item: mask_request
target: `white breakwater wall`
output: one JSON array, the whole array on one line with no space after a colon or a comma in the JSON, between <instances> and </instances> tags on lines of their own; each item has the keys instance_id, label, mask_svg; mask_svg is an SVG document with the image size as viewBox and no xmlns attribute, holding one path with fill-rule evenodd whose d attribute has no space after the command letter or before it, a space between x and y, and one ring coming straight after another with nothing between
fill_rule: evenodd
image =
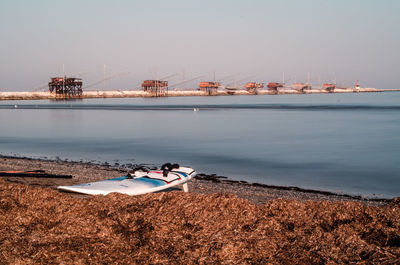
<instances>
[{"instance_id":1,"label":"white breakwater wall","mask_svg":"<svg viewBox=\"0 0 400 265\"><path fill-rule=\"evenodd\" d=\"M400 91L400 89L387 89L365 88L350 88L342 89L338 88L331 92L321 89L314 89L301 91L290 89L283 89L276 91L278 92L267 90L259 90L255 93L244 90L218 90L215 95L219 96L240 95L264 95L287 94L296 94L339 93L356 93L379 92L387 92ZM154 96L150 92L131 90L113 90L111 91L84 91L82 97L83 98L107 98L150 97ZM24 100L47 99L61 99L60 95L48 92L0 92L0 100ZM171 97L190 96L209 96L208 92L196 90L171 90L166 94Z\"/></svg>"}]
</instances>

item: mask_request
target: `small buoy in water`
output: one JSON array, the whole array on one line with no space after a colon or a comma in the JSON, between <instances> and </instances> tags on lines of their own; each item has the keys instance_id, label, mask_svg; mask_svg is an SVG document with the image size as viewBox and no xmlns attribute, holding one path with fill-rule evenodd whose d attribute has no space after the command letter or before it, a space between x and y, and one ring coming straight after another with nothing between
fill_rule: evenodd
<instances>
[{"instance_id":1,"label":"small buoy in water","mask_svg":"<svg viewBox=\"0 0 400 265\"><path fill-rule=\"evenodd\" d=\"M14 105L14 108L18 108L18 106L16 105Z\"/></svg>"}]
</instances>

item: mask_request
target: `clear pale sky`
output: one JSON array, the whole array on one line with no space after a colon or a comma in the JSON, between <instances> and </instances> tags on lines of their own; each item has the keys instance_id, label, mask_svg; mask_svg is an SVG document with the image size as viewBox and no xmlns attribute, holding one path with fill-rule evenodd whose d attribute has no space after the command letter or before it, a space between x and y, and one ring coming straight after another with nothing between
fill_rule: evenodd
<instances>
[{"instance_id":1,"label":"clear pale sky","mask_svg":"<svg viewBox=\"0 0 400 265\"><path fill-rule=\"evenodd\" d=\"M87 1L25 0L0 0L0 91L18 91L31 90L46 84L51 76L61 75L63 63L67 75L82 73L86 84L101 80L103 76L103 65L106 64L107 77L129 70L130 74L108 81L107 89L131 89L139 86L141 80L178 73L169 83L180 82L184 71L186 80L201 75L211 80L215 71L217 79L237 73L237 79L248 77L257 81L281 81L284 71L287 83L291 83L296 75L297 81L305 81L309 72L313 84L318 85L320 81L332 82L337 79L338 84L351 85L358 79L363 87L400 88L400 0L261 0L257 1L213 0L168 0L127 1L119 0L110 1L100 0ZM196 87L197 81L184 85ZM234 80L226 79L225 84ZM102 84L94 88L102 89Z\"/></svg>"}]
</instances>

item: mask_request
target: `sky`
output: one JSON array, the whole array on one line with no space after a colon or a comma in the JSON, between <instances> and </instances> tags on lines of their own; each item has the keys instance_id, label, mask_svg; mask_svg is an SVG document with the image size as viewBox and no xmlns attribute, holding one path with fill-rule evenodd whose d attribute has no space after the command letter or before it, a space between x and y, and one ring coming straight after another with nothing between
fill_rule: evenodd
<instances>
[{"instance_id":1,"label":"sky","mask_svg":"<svg viewBox=\"0 0 400 265\"><path fill-rule=\"evenodd\" d=\"M177 85L181 87L196 87L199 80L218 80L228 85L235 80L267 82L281 81L284 73L286 83L306 82L309 73L311 83L316 86L323 82L336 82L340 85L353 86L357 79L362 87L399 88L400 60L400 1L396 0L227 0L146 0L141 1L125 0L67 0L0 0L0 91L30 91L45 86L51 76L60 76L63 72L69 76L81 76L88 89L105 89L102 81L96 86L89 86L103 79L105 66L106 77L114 77L106 81L107 89L134 89L139 87L142 80L176 75L168 79L171 85L202 76L196 80Z\"/></svg>"}]
</instances>

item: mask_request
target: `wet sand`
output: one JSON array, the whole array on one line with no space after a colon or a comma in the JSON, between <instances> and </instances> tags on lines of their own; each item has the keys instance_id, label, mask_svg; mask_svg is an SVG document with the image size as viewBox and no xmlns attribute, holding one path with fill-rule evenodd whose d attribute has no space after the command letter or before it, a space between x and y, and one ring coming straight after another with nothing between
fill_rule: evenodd
<instances>
[{"instance_id":1,"label":"wet sand","mask_svg":"<svg viewBox=\"0 0 400 265\"><path fill-rule=\"evenodd\" d=\"M6 264L49 263L83 264L90 263L159 264L268 264L363 263L400 264L400 199L386 200L366 200L361 198L315 191L308 191L287 187L271 187L255 184L233 182L222 176L201 174L189 184L189 194L178 190L135 196L112 194L105 196L83 196L57 191L56 186L100 180L126 174L126 165L101 165L57 160L53 161L7 157L0 157L0 170L44 170L48 173L73 175L73 179L0 178L0 260Z\"/></svg>"}]
</instances>

